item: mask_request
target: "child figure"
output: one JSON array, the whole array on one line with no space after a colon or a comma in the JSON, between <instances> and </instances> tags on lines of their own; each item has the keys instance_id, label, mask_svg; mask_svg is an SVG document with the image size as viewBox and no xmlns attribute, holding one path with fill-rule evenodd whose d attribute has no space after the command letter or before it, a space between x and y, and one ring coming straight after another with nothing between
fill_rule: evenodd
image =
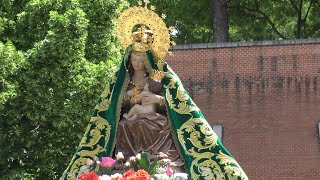
<instances>
[{"instance_id":1,"label":"child figure","mask_svg":"<svg viewBox=\"0 0 320 180\"><path fill-rule=\"evenodd\" d=\"M128 113L123 114L123 117L129 120L135 120L138 116L138 114L151 113L155 113L156 111L156 105L154 104L147 104L141 103L141 106L140 104L136 104L132 107ZM142 92L141 91L141 96L147 95L149 92L149 85L147 82Z\"/></svg>"}]
</instances>

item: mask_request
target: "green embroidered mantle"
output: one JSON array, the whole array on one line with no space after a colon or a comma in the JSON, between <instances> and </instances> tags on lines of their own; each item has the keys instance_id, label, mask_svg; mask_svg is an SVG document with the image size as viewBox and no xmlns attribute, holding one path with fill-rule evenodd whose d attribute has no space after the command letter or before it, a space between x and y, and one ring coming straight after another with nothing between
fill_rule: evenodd
<instances>
[{"instance_id":1,"label":"green embroidered mantle","mask_svg":"<svg viewBox=\"0 0 320 180\"><path fill-rule=\"evenodd\" d=\"M163 59L156 62L152 52L148 50L147 54L148 58L145 62L146 68L149 72L155 70L164 72L165 76L162 80L162 92L165 99L165 103L169 120L175 143L185 163L185 166L189 175L190 179L195 180L201 179L211 180L215 179L220 180L247 180L248 178L239 165L228 151L226 150L217 136L205 119L200 110L188 95L178 77ZM76 152L67 168L60 179L63 180L75 179L86 167L86 162L88 158L95 159L112 155L116 141L117 127L120 119L121 109L121 103L129 82L129 76L126 67L128 60L129 49L128 49L118 71L106 87L99 99L84 135Z\"/></svg>"}]
</instances>

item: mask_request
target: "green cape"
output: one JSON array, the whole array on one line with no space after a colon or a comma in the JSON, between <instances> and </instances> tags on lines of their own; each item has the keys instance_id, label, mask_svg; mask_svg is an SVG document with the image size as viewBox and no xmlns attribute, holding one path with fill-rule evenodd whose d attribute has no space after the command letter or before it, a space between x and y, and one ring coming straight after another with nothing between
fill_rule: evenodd
<instances>
[{"instance_id":1,"label":"green cape","mask_svg":"<svg viewBox=\"0 0 320 180\"><path fill-rule=\"evenodd\" d=\"M185 163L185 167L189 175L189 178L194 180L201 179L216 180L248 179L245 173L229 152L224 147L216 134L205 119L202 113L187 93L178 77L164 60L155 61L152 51L146 51L148 60L145 60L146 69L150 72L154 70L165 72L165 76L162 80L162 91L172 132L175 143ZM120 119L121 111L121 103L129 82L129 75L126 69L126 65L128 61L129 47L119 69L108 84L98 100L96 107L81 141L78 148L69 165L63 174L61 179L65 180L70 179L76 179L77 175L87 167L86 162L88 158L95 159L112 155L116 142L117 127Z\"/></svg>"}]
</instances>

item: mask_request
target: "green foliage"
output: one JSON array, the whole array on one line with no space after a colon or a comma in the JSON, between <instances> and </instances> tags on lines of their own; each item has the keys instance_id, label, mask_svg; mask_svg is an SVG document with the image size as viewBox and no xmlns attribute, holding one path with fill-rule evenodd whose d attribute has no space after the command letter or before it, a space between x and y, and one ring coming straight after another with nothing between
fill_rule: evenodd
<instances>
[{"instance_id":1,"label":"green foliage","mask_svg":"<svg viewBox=\"0 0 320 180\"><path fill-rule=\"evenodd\" d=\"M111 21L115 16L114 12L119 3L115 0L108 1L100 0L85 1L77 0L64 1L60 0L32 0L17 4L12 1L5 1L0 6L0 31L1 37L0 50L0 140L2 148L0 152L0 179L57 179L67 166L83 134L95 102L102 91L111 74L115 71L121 57L115 47L116 43L111 34L113 28Z\"/></svg>"},{"instance_id":2,"label":"green foliage","mask_svg":"<svg viewBox=\"0 0 320 180\"><path fill-rule=\"evenodd\" d=\"M162 13L166 15L165 23L169 26L173 26L177 29L177 33L170 38L178 44L203 43L213 42L212 19L211 17L210 2L209 0L200 1L188 0L158 0L156 1L150 1L150 4L156 7L156 11L160 16ZM133 5L137 5L137 1L133 0L127 0Z\"/></svg>"},{"instance_id":3,"label":"green foliage","mask_svg":"<svg viewBox=\"0 0 320 180\"><path fill-rule=\"evenodd\" d=\"M5 44L4 45L1 41L0 44L0 60L1 58L0 65L0 110L1 110L5 107L3 106L8 99L13 98L17 95L18 83L16 79L14 78L16 74L18 74L20 70L24 65L25 61L25 57L23 53L21 51L17 51L11 41L9 41Z\"/></svg>"},{"instance_id":4,"label":"green foliage","mask_svg":"<svg viewBox=\"0 0 320 180\"><path fill-rule=\"evenodd\" d=\"M157 170L157 169L159 166L159 162L157 156L152 162L151 164L150 154L146 152L142 152L141 154L141 158L138 160L140 167L135 167L136 172L139 169L143 169L148 172L151 176L154 176L156 174Z\"/></svg>"},{"instance_id":5,"label":"green foliage","mask_svg":"<svg viewBox=\"0 0 320 180\"><path fill-rule=\"evenodd\" d=\"M314 0L305 1L287 0L283 1L275 0L233 0L228 2L229 32L230 41L249 41L272 40L289 39L312 38L320 38L320 23L318 19L320 16L320 0ZM167 26L174 26L177 30L177 34L171 38L178 44L203 43L214 42L213 34L212 17L210 5L211 0L198 1L190 0L158 0L149 2L156 7L155 11L159 14L163 13L167 15L166 22ZM132 5L137 5L136 0L128 0ZM300 16L301 24L297 23ZM302 2L301 7L299 2Z\"/></svg>"},{"instance_id":6,"label":"green foliage","mask_svg":"<svg viewBox=\"0 0 320 180\"><path fill-rule=\"evenodd\" d=\"M305 1L297 1L289 0L285 1L271 0L267 1L257 0L234 0L229 2L229 12L230 18L229 24L231 41L247 41L270 40L289 39L312 38L320 37L320 24L317 19L320 15L320 6L319 1L315 0ZM301 24L298 21L300 16ZM300 9L300 2L302 3Z\"/></svg>"}]
</instances>

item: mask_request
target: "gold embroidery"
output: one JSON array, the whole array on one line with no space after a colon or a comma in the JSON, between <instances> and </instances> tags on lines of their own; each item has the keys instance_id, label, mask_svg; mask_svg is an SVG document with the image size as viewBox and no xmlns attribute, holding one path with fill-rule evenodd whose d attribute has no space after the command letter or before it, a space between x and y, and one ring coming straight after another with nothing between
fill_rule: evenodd
<instances>
[{"instance_id":1,"label":"gold embroidery","mask_svg":"<svg viewBox=\"0 0 320 180\"><path fill-rule=\"evenodd\" d=\"M181 101L186 101L190 98L186 92L185 92L183 87L181 86L179 86L177 90L176 99L179 99Z\"/></svg>"},{"instance_id":2,"label":"gold embroidery","mask_svg":"<svg viewBox=\"0 0 320 180\"><path fill-rule=\"evenodd\" d=\"M77 153L79 155L82 157L92 157L94 160L95 155L96 155L101 152L103 151L103 146L102 148L99 144L96 149L92 150L82 150Z\"/></svg>"},{"instance_id":3,"label":"gold embroidery","mask_svg":"<svg viewBox=\"0 0 320 180\"><path fill-rule=\"evenodd\" d=\"M103 92L100 97L101 97L101 102L96 105L95 109L99 110L100 111L104 111L108 110L110 102L111 96L108 98L109 95L111 95L110 86L110 84L107 84L104 91Z\"/></svg>"},{"instance_id":4,"label":"gold embroidery","mask_svg":"<svg viewBox=\"0 0 320 180\"><path fill-rule=\"evenodd\" d=\"M210 168L202 166L199 167L201 173L205 180L215 180L214 174L212 172Z\"/></svg>"},{"instance_id":5,"label":"gold embroidery","mask_svg":"<svg viewBox=\"0 0 320 180\"><path fill-rule=\"evenodd\" d=\"M200 179L200 176L204 177L204 179L216 179L214 178L214 173L217 177L216 180L224 180L225 178L221 169L217 162L211 159L211 157L215 154L209 152L199 153L194 150L194 148L191 148L189 151L190 155L194 157L195 158L191 163L190 171L191 179L198 180L196 179ZM196 166L199 172L200 173L196 173L194 169L196 168ZM198 162L203 161L200 163Z\"/></svg>"},{"instance_id":6,"label":"gold embroidery","mask_svg":"<svg viewBox=\"0 0 320 180\"><path fill-rule=\"evenodd\" d=\"M158 60L156 64L158 69L161 71L164 71L163 67L167 64L163 59L159 59L161 60Z\"/></svg>"},{"instance_id":7,"label":"gold embroidery","mask_svg":"<svg viewBox=\"0 0 320 180\"><path fill-rule=\"evenodd\" d=\"M196 106L191 105L193 104L193 103L190 97L185 91L182 85L177 88L176 87L177 82L180 82L179 78L177 78L171 74L171 75L168 76L171 78L169 83L166 87L166 97L170 108L180 114L190 114L191 116L191 112L196 111L200 111L200 109ZM176 90L176 98L174 99L179 100L179 101L178 105L176 105L170 92L170 89L175 90Z\"/></svg>"},{"instance_id":8,"label":"gold embroidery","mask_svg":"<svg viewBox=\"0 0 320 180\"><path fill-rule=\"evenodd\" d=\"M217 177L217 179L223 180L224 176L219 175L223 174L221 169L219 165L215 161L211 159L215 154L211 150L217 146L218 136L213 132L214 131L207 126L207 122L202 118L191 118L186 122L179 128L177 132L178 134L178 138L181 144L190 156L195 157L191 164L190 171L191 178L197 180L201 176L205 179L211 179L214 177L214 173ZM186 140L193 144L190 149L187 148L185 139ZM197 166L199 173L196 172L195 169ZM205 150L202 153L201 150Z\"/></svg>"},{"instance_id":9,"label":"gold embroidery","mask_svg":"<svg viewBox=\"0 0 320 180\"><path fill-rule=\"evenodd\" d=\"M96 129L92 129L90 132L90 136L91 136L89 143L84 143L79 146L81 147L89 147L93 148L93 147L103 136L100 131Z\"/></svg>"},{"instance_id":10,"label":"gold embroidery","mask_svg":"<svg viewBox=\"0 0 320 180\"><path fill-rule=\"evenodd\" d=\"M217 162L213 160L209 159L199 164L200 174L205 178L203 179L208 179L225 180L225 178L224 174L221 169ZM214 178L214 175L216 175L216 178Z\"/></svg>"},{"instance_id":11,"label":"gold embroidery","mask_svg":"<svg viewBox=\"0 0 320 180\"><path fill-rule=\"evenodd\" d=\"M68 175L70 178L74 177L72 178L76 179L76 173L80 170L81 166L85 165L87 160L87 158L78 158L73 164Z\"/></svg>"},{"instance_id":12,"label":"gold embroidery","mask_svg":"<svg viewBox=\"0 0 320 180\"><path fill-rule=\"evenodd\" d=\"M228 177L228 179L233 180L233 179L237 180L239 176L240 178L241 176L241 180L246 180L248 179L244 171L240 168L239 164L235 161L235 159L225 154L220 150L218 156L217 154L217 159L220 159L220 164L223 164L224 166L224 168Z\"/></svg>"},{"instance_id":13,"label":"gold embroidery","mask_svg":"<svg viewBox=\"0 0 320 180\"><path fill-rule=\"evenodd\" d=\"M77 178L76 175L78 176L81 175L82 169L86 169L86 160L89 158L93 159L97 159L97 155L106 149L106 148L96 144L101 140L99 139L103 138L102 132L105 131L105 142L107 143L109 140L110 136L111 126L106 119L103 118L98 115L97 117L92 117L86 130L85 134L80 143L79 147L82 148L94 148L96 145L96 148L92 150L83 149L76 153L73 158L70 165L69 166L71 165L68 175L67 179L73 180ZM88 135L89 134L90 139L88 143L87 144ZM67 171L67 170L63 173L65 174L61 177L64 177ZM90 128L94 125L96 126L92 129ZM98 171L98 167L94 171ZM79 156L81 157L76 157Z\"/></svg>"},{"instance_id":14,"label":"gold embroidery","mask_svg":"<svg viewBox=\"0 0 320 180\"><path fill-rule=\"evenodd\" d=\"M198 150L206 149L210 150L214 148L217 144L218 136L214 133L212 129L208 128L202 128L206 123L205 119L201 118L191 118L180 127L178 131L178 138L182 145L185 147L185 143L183 139L188 139L193 145L194 146L198 148ZM191 135L189 138L184 137L184 130ZM202 137L200 136L204 136L204 142L199 141ZM200 131L196 131L196 126L200 127ZM193 156L195 156L194 153ZM204 154L206 153L201 153Z\"/></svg>"},{"instance_id":15,"label":"gold embroidery","mask_svg":"<svg viewBox=\"0 0 320 180\"><path fill-rule=\"evenodd\" d=\"M100 96L100 97L105 98L110 94L110 84L107 84L104 90Z\"/></svg>"}]
</instances>

